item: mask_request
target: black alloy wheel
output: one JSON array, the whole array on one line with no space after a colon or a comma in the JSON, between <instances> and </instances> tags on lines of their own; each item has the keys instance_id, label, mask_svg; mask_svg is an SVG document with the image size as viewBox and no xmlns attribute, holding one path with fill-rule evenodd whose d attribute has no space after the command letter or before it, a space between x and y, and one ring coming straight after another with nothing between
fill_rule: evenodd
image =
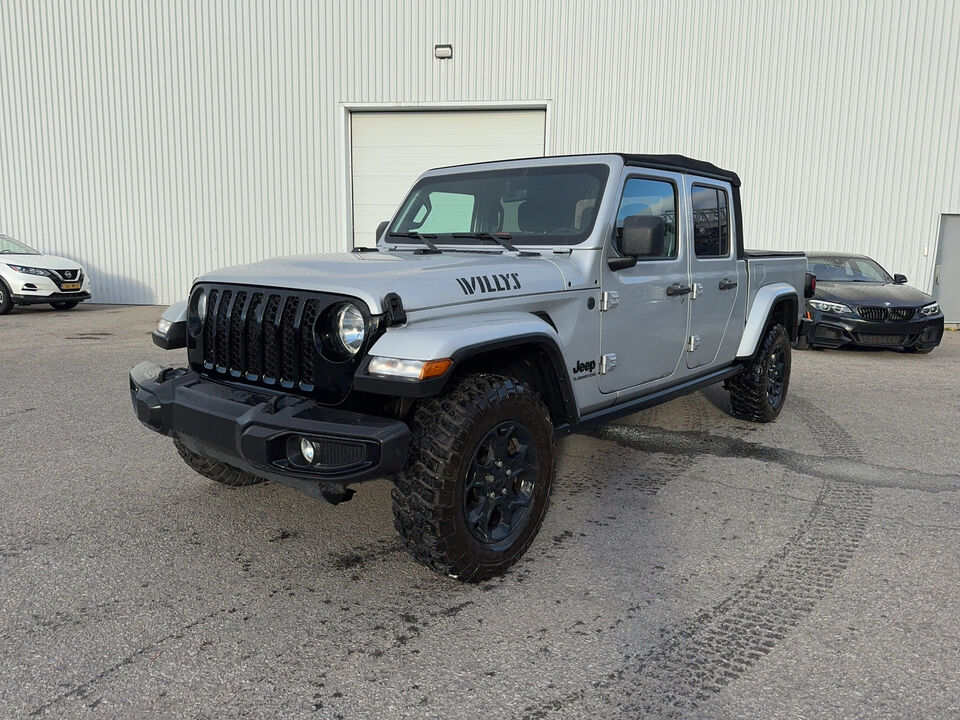
<instances>
[{"instance_id":1,"label":"black alloy wheel","mask_svg":"<svg viewBox=\"0 0 960 720\"><path fill-rule=\"evenodd\" d=\"M783 345L775 345L772 353L767 356L766 385L766 399L771 409L775 411L779 409L783 401L785 385L786 365L786 352Z\"/></svg>"},{"instance_id":2,"label":"black alloy wheel","mask_svg":"<svg viewBox=\"0 0 960 720\"><path fill-rule=\"evenodd\" d=\"M497 425L485 435L477 446L467 473L463 495L463 510L469 531L480 542L492 545L510 541L525 525L529 518L539 468L536 448L530 431L520 422L508 421Z\"/></svg>"}]
</instances>

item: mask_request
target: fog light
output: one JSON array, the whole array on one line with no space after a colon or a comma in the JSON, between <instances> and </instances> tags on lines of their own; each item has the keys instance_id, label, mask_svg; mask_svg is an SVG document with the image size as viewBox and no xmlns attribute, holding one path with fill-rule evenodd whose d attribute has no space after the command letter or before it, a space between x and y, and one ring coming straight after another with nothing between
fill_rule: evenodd
<instances>
[{"instance_id":1,"label":"fog light","mask_svg":"<svg viewBox=\"0 0 960 720\"><path fill-rule=\"evenodd\" d=\"M314 444L306 438L302 438L300 442L300 452L304 459L308 463L313 463L315 456L315 451Z\"/></svg>"}]
</instances>

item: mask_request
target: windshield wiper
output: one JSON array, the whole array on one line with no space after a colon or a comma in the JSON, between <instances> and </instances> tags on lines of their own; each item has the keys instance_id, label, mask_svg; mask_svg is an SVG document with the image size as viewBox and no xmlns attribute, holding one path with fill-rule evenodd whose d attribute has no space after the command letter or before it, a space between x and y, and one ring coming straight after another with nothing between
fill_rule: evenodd
<instances>
[{"instance_id":1,"label":"windshield wiper","mask_svg":"<svg viewBox=\"0 0 960 720\"><path fill-rule=\"evenodd\" d=\"M474 238L482 240L487 239L493 240L510 252L516 252L521 256L538 256L539 252L522 251L508 241L513 238L509 233L503 233L478 232L476 233L453 233L452 238Z\"/></svg>"},{"instance_id":2,"label":"windshield wiper","mask_svg":"<svg viewBox=\"0 0 960 720\"><path fill-rule=\"evenodd\" d=\"M437 238L436 234L423 234L416 231L409 231L407 232L390 232L388 235L392 237L404 237L421 241L425 245L427 246L428 250L419 250L420 254L427 253L433 253L440 254L442 251L432 242L430 238Z\"/></svg>"}]
</instances>

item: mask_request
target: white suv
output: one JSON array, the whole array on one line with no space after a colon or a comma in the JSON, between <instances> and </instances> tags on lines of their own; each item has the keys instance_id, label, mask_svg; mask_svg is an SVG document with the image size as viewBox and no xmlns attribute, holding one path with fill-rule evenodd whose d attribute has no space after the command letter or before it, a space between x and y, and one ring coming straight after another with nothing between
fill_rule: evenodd
<instances>
[{"instance_id":1,"label":"white suv","mask_svg":"<svg viewBox=\"0 0 960 720\"><path fill-rule=\"evenodd\" d=\"M57 309L64 310L72 309L82 300L90 299L90 281L84 268L75 262L64 258L43 254L8 236L0 234L0 315L8 314L14 305L48 303Z\"/></svg>"}]
</instances>

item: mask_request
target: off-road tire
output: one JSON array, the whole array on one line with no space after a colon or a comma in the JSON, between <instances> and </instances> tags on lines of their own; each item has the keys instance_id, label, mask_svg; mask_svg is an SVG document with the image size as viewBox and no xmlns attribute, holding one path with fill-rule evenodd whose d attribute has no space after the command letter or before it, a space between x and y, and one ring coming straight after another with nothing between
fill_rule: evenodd
<instances>
[{"instance_id":1,"label":"off-road tire","mask_svg":"<svg viewBox=\"0 0 960 720\"><path fill-rule=\"evenodd\" d=\"M178 452L187 465L199 474L223 485L234 487L246 486L264 482L264 479L233 467L207 458L195 453L182 444L179 439L174 438L174 444Z\"/></svg>"},{"instance_id":2,"label":"off-road tire","mask_svg":"<svg viewBox=\"0 0 960 720\"><path fill-rule=\"evenodd\" d=\"M791 360L789 335L784 325L774 324L769 327L761 341L758 351L742 372L729 379L727 385L730 393L731 411L735 417L753 422L764 423L771 422L777 418L785 402L789 385ZM768 382L774 369L773 358L782 352L784 362L782 385L782 391L777 402L771 402L771 395L768 391Z\"/></svg>"},{"instance_id":3,"label":"off-road tire","mask_svg":"<svg viewBox=\"0 0 960 720\"><path fill-rule=\"evenodd\" d=\"M403 544L413 557L430 568L465 582L478 582L504 572L524 554L539 531L547 508L555 470L553 428L548 409L537 393L519 381L495 375L479 374L464 376L452 389L441 396L424 400L415 408L411 423L411 451L407 466L396 476L392 494L395 525ZM516 422L528 431L537 455L537 469L531 504L523 521L516 528L516 535L499 544L480 542L467 524L464 497L468 486L467 475L481 444L493 429L506 422Z\"/></svg>"},{"instance_id":4,"label":"off-road tire","mask_svg":"<svg viewBox=\"0 0 960 720\"><path fill-rule=\"evenodd\" d=\"M6 315L11 311L13 304L10 292L5 283L0 279L0 315Z\"/></svg>"},{"instance_id":5,"label":"off-road tire","mask_svg":"<svg viewBox=\"0 0 960 720\"><path fill-rule=\"evenodd\" d=\"M70 310L77 306L79 301L59 301L55 302L51 302L50 305L54 308L58 310Z\"/></svg>"}]
</instances>

